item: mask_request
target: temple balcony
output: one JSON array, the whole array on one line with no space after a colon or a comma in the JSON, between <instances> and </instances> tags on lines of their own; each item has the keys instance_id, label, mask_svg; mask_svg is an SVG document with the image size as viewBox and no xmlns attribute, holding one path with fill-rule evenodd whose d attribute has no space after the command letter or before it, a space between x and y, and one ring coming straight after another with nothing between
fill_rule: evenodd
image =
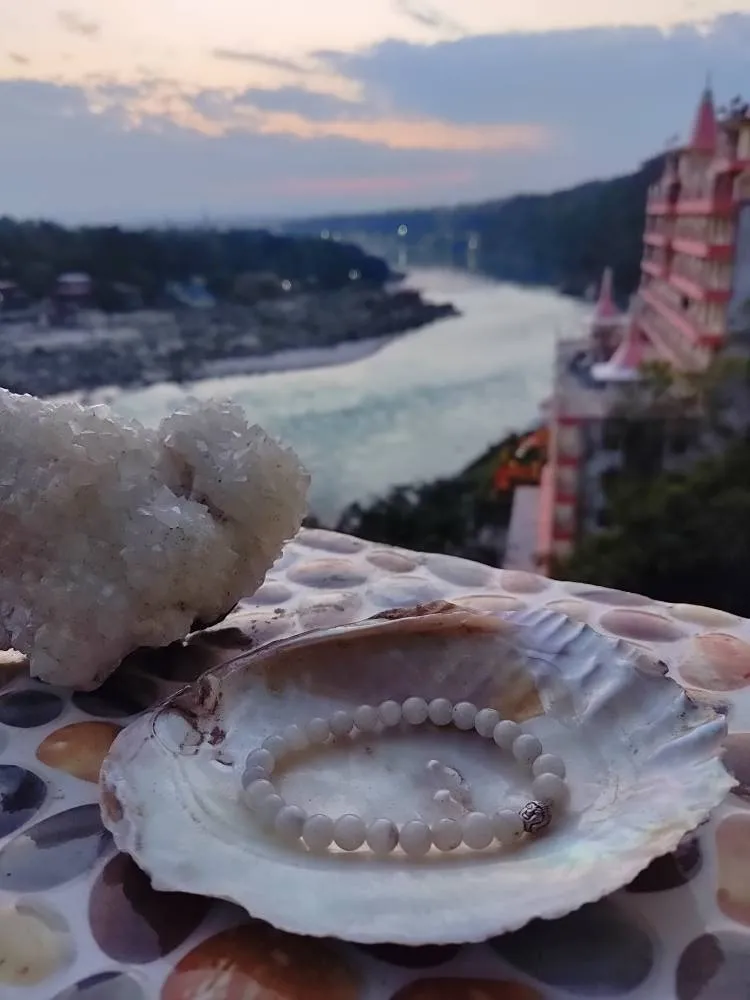
<instances>
[{"instance_id":1,"label":"temple balcony","mask_svg":"<svg viewBox=\"0 0 750 1000\"><path fill-rule=\"evenodd\" d=\"M666 264L652 259L643 259L641 263L641 270L652 277L659 278L665 277L667 271Z\"/></svg>"},{"instance_id":2,"label":"temple balcony","mask_svg":"<svg viewBox=\"0 0 750 1000\"><path fill-rule=\"evenodd\" d=\"M665 247L670 243L671 235L667 232L656 230L646 230L643 237L643 242L648 245L658 247Z\"/></svg>"},{"instance_id":3,"label":"temple balcony","mask_svg":"<svg viewBox=\"0 0 750 1000\"><path fill-rule=\"evenodd\" d=\"M729 243L715 243L705 239L675 236L672 242L673 249L677 252L683 253L689 256L702 259L730 263L734 255L734 246Z\"/></svg>"},{"instance_id":4,"label":"temple balcony","mask_svg":"<svg viewBox=\"0 0 750 1000\"><path fill-rule=\"evenodd\" d=\"M731 293L729 287L713 286L707 285L696 278L673 270L669 276L669 282L672 287L692 300L699 302L725 303L729 298Z\"/></svg>"},{"instance_id":5,"label":"temple balcony","mask_svg":"<svg viewBox=\"0 0 750 1000\"><path fill-rule=\"evenodd\" d=\"M666 183L662 181L652 185L648 192L647 199L646 210L648 215L667 215L673 213L675 200L674 195L674 187L672 183Z\"/></svg>"},{"instance_id":6,"label":"temple balcony","mask_svg":"<svg viewBox=\"0 0 750 1000\"><path fill-rule=\"evenodd\" d=\"M716 346L722 339L721 335L712 334L700 327L668 304L654 290L644 289L639 294L640 301L650 308L638 310L637 323L649 339L653 342L660 354L681 370L699 370L705 367L708 357L707 348Z\"/></svg>"},{"instance_id":7,"label":"temple balcony","mask_svg":"<svg viewBox=\"0 0 750 1000\"><path fill-rule=\"evenodd\" d=\"M678 215L693 216L731 216L735 207L735 201L731 192L719 193L704 189L697 189L693 191L684 191L676 203L675 210Z\"/></svg>"},{"instance_id":8,"label":"temple balcony","mask_svg":"<svg viewBox=\"0 0 750 1000\"><path fill-rule=\"evenodd\" d=\"M646 209L647 215L656 216L666 216L674 214L675 210L675 204L666 200L662 197L655 197L647 202Z\"/></svg>"},{"instance_id":9,"label":"temple balcony","mask_svg":"<svg viewBox=\"0 0 750 1000\"><path fill-rule=\"evenodd\" d=\"M557 499L562 502L574 502L578 492L579 479L577 470L570 467L558 467L555 471L555 494Z\"/></svg>"},{"instance_id":10,"label":"temple balcony","mask_svg":"<svg viewBox=\"0 0 750 1000\"><path fill-rule=\"evenodd\" d=\"M564 426L558 426L556 442L557 450L557 461L558 465L577 465L580 460L582 452L582 445L580 431L577 426Z\"/></svg>"},{"instance_id":11,"label":"temple balcony","mask_svg":"<svg viewBox=\"0 0 750 1000\"><path fill-rule=\"evenodd\" d=\"M554 509L554 514L552 532L554 539L574 539L576 532L576 509L574 503L562 503L556 498Z\"/></svg>"}]
</instances>

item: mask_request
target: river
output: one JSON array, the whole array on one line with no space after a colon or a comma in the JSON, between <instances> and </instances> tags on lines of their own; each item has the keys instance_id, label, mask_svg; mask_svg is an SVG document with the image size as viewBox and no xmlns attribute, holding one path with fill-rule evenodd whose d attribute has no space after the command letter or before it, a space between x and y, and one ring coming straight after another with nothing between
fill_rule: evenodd
<instances>
[{"instance_id":1,"label":"river","mask_svg":"<svg viewBox=\"0 0 750 1000\"><path fill-rule=\"evenodd\" d=\"M208 380L191 387L189 394L201 398L230 396L242 404L251 418L294 447L312 474L310 509L329 524L347 503L379 495L395 484L420 481L455 473L510 429L522 428L536 416L539 401L550 392L553 348L556 336L578 334L591 309L550 291L521 288L450 270L428 269L412 272L406 282L436 301L452 301L462 313L400 337L375 354L347 365ZM184 399L185 391L173 385L161 385L121 394L111 402L116 410L152 425Z\"/></svg>"}]
</instances>

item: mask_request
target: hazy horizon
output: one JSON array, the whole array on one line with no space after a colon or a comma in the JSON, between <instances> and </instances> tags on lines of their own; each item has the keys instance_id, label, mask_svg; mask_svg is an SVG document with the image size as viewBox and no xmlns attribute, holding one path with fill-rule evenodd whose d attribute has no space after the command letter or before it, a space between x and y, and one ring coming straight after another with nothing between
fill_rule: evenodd
<instances>
[{"instance_id":1,"label":"hazy horizon","mask_svg":"<svg viewBox=\"0 0 750 1000\"><path fill-rule=\"evenodd\" d=\"M439 211L510 200L516 197L542 196L591 182L612 180L616 177L635 172L645 161L641 161L631 169L601 177L585 177L571 185L560 188L551 185L547 190L535 189L520 189L497 197L489 196L475 200L461 199L454 202L438 202L421 205L406 203L387 204L370 209L355 206L348 210L316 211L284 215L254 216L238 213L210 215L156 216L125 220L114 217L94 221L88 220L61 220L50 215L35 217L22 217L8 213L0 213L0 218L5 217L20 222L48 222L66 227L113 225L126 229L157 228L222 228L226 227L271 229L285 226L292 222L309 223L318 220L345 219L362 215L374 216L398 213Z\"/></svg>"},{"instance_id":2,"label":"hazy horizon","mask_svg":"<svg viewBox=\"0 0 750 1000\"><path fill-rule=\"evenodd\" d=\"M737 10L737 0L634 0L617 11L589 0L541 0L527 10L501 11L494 0L372 0L365 8L343 0L283 0L259 10L238 0L200 4L193 0L109 0L104 11L96 0L80 0L65 8L50 0L0 0L5 19L0 59L0 131L3 137L0 213L19 218L49 218L63 223L182 224L239 218L281 221L325 215L445 206L505 198L517 193L552 191L589 180L631 172L689 127L707 73L712 70L718 100L727 101L749 81L750 13Z\"/></svg>"}]
</instances>

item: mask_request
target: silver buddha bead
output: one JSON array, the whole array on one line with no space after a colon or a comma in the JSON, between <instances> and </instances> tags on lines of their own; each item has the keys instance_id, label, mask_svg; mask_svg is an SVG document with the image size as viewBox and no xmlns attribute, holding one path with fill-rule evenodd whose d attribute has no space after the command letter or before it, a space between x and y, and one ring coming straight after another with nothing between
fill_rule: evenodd
<instances>
[{"instance_id":1,"label":"silver buddha bead","mask_svg":"<svg viewBox=\"0 0 750 1000\"><path fill-rule=\"evenodd\" d=\"M536 834L547 828L550 824L552 819L552 813L550 808L547 804L535 801L532 801L525 804L519 812L526 833L532 834Z\"/></svg>"}]
</instances>

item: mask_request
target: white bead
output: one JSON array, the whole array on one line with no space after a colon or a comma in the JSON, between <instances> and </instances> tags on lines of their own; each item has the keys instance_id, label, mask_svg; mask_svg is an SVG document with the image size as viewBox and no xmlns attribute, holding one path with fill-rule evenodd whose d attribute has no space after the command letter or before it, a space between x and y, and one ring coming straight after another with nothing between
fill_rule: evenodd
<instances>
[{"instance_id":1,"label":"white bead","mask_svg":"<svg viewBox=\"0 0 750 1000\"><path fill-rule=\"evenodd\" d=\"M245 790L245 800L251 807L256 808L267 796L277 793L274 785L268 779L257 779L249 784Z\"/></svg>"},{"instance_id":2,"label":"white bead","mask_svg":"<svg viewBox=\"0 0 750 1000\"><path fill-rule=\"evenodd\" d=\"M314 852L321 852L327 850L333 839L334 823L330 816L323 814L316 814L309 817L305 822L302 831L302 838L309 849Z\"/></svg>"},{"instance_id":3,"label":"white bead","mask_svg":"<svg viewBox=\"0 0 750 1000\"><path fill-rule=\"evenodd\" d=\"M431 845L431 831L427 824L419 820L413 820L406 823L401 829L399 835L399 842L402 849L409 857L422 857L428 853Z\"/></svg>"},{"instance_id":4,"label":"white bead","mask_svg":"<svg viewBox=\"0 0 750 1000\"><path fill-rule=\"evenodd\" d=\"M537 801L549 805L564 806L568 801L569 791L565 781L557 775L552 773L544 773L533 779L531 787L533 798Z\"/></svg>"},{"instance_id":5,"label":"white bead","mask_svg":"<svg viewBox=\"0 0 750 1000\"><path fill-rule=\"evenodd\" d=\"M292 751L301 751L308 747L308 740L306 735L302 729L297 724L292 724L284 729L282 734L285 742Z\"/></svg>"},{"instance_id":6,"label":"white bead","mask_svg":"<svg viewBox=\"0 0 750 1000\"><path fill-rule=\"evenodd\" d=\"M500 749L510 751L515 740L518 736L522 734L522 729L518 724L510 720L501 720L495 727L493 733L493 740Z\"/></svg>"},{"instance_id":7,"label":"white bead","mask_svg":"<svg viewBox=\"0 0 750 1000\"><path fill-rule=\"evenodd\" d=\"M367 826L366 835L366 841L373 853L379 856L385 856L394 850L398 843L398 830L396 826L391 820L381 818L373 821Z\"/></svg>"},{"instance_id":8,"label":"white bead","mask_svg":"<svg viewBox=\"0 0 750 1000\"><path fill-rule=\"evenodd\" d=\"M490 708L484 708L477 712L474 722L474 727L478 734L485 738L492 738L495 727L500 720L499 712Z\"/></svg>"},{"instance_id":9,"label":"white bead","mask_svg":"<svg viewBox=\"0 0 750 1000\"><path fill-rule=\"evenodd\" d=\"M272 825L278 813L286 804L282 797L275 793L269 795L263 799L254 810L263 824Z\"/></svg>"},{"instance_id":10,"label":"white bead","mask_svg":"<svg viewBox=\"0 0 750 1000\"><path fill-rule=\"evenodd\" d=\"M489 816L480 812L471 812L461 820L463 839L467 846L475 850L480 850L489 846L493 839L493 826Z\"/></svg>"},{"instance_id":11,"label":"white bead","mask_svg":"<svg viewBox=\"0 0 750 1000\"><path fill-rule=\"evenodd\" d=\"M371 732L377 729L379 722L379 718L377 709L369 705L361 705L354 711L354 725L362 732Z\"/></svg>"},{"instance_id":12,"label":"white bead","mask_svg":"<svg viewBox=\"0 0 750 1000\"><path fill-rule=\"evenodd\" d=\"M410 697L403 702L402 709L403 717L406 722L412 725L421 725L428 719L428 705L425 699L417 697Z\"/></svg>"},{"instance_id":13,"label":"white bead","mask_svg":"<svg viewBox=\"0 0 750 1000\"><path fill-rule=\"evenodd\" d=\"M463 830L461 822L455 818L446 818L438 819L431 827L431 833L432 839L437 849L443 852L447 852L453 850L459 846L463 838Z\"/></svg>"},{"instance_id":14,"label":"white bead","mask_svg":"<svg viewBox=\"0 0 750 1000\"><path fill-rule=\"evenodd\" d=\"M393 727L398 726L402 718L402 708L401 704L393 700L388 700L380 704L378 708L378 713L383 724L387 727Z\"/></svg>"},{"instance_id":15,"label":"white bead","mask_svg":"<svg viewBox=\"0 0 750 1000\"><path fill-rule=\"evenodd\" d=\"M437 759L432 759L426 764L426 769L432 778L436 781L442 780L444 772L444 767Z\"/></svg>"},{"instance_id":16,"label":"white bead","mask_svg":"<svg viewBox=\"0 0 750 1000\"><path fill-rule=\"evenodd\" d=\"M311 744L321 744L325 742L331 734L330 726L327 720L319 717L316 717L309 721L305 728L306 735Z\"/></svg>"},{"instance_id":17,"label":"white bead","mask_svg":"<svg viewBox=\"0 0 750 1000\"><path fill-rule=\"evenodd\" d=\"M566 774L566 769L564 761L557 755L546 753L542 753L534 762L532 766L532 772L536 777L546 773L554 774L561 778L565 778Z\"/></svg>"},{"instance_id":18,"label":"white bead","mask_svg":"<svg viewBox=\"0 0 750 1000\"><path fill-rule=\"evenodd\" d=\"M518 814L510 810L505 809L497 812L493 815L492 820L493 832L498 841L505 844L509 843L523 835L524 831L523 822Z\"/></svg>"},{"instance_id":19,"label":"white bead","mask_svg":"<svg viewBox=\"0 0 750 1000\"><path fill-rule=\"evenodd\" d=\"M274 734L265 739L262 744L262 748L266 749L274 756L274 760L278 761L289 749L283 737L279 734Z\"/></svg>"},{"instance_id":20,"label":"white bead","mask_svg":"<svg viewBox=\"0 0 750 1000\"><path fill-rule=\"evenodd\" d=\"M365 823L361 817L355 814L345 814L337 819L334 824L334 842L344 851L355 851L364 843L366 831Z\"/></svg>"},{"instance_id":21,"label":"white bead","mask_svg":"<svg viewBox=\"0 0 750 1000\"><path fill-rule=\"evenodd\" d=\"M436 698L429 702L428 709L429 718L432 723L439 726L444 726L450 724L452 720L452 712L453 708L452 704L448 699L442 698Z\"/></svg>"},{"instance_id":22,"label":"white bead","mask_svg":"<svg viewBox=\"0 0 750 1000\"><path fill-rule=\"evenodd\" d=\"M534 736L530 734L524 733L516 738L513 743L512 750L513 755L519 763L530 765L542 754L543 750L541 742Z\"/></svg>"},{"instance_id":23,"label":"white bead","mask_svg":"<svg viewBox=\"0 0 750 1000\"><path fill-rule=\"evenodd\" d=\"M477 712L476 706L468 702L460 702L454 706L452 714L453 723L458 729L467 731L473 728Z\"/></svg>"},{"instance_id":24,"label":"white bead","mask_svg":"<svg viewBox=\"0 0 750 1000\"><path fill-rule=\"evenodd\" d=\"M263 768L258 765L253 765L244 768L241 778L241 783L243 788L246 789L255 781L269 778L268 777L268 773L265 768Z\"/></svg>"},{"instance_id":25,"label":"white bead","mask_svg":"<svg viewBox=\"0 0 750 1000\"><path fill-rule=\"evenodd\" d=\"M249 754L246 760L246 767L256 766L265 769L266 773L270 775L273 771L275 763L275 759L273 754L269 750L260 748L253 751Z\"/></svg>"},{"instance_id":26,"label":"white bead","mask_svg":"<svg viewBox=\"0 0 750 1000\"><path fill-rule=\"evenodd\" d=\"M440 810L449 818L457 819L463 815L464 811L462 806L448 789L441 789L433 795L433 800Z\"/></svg>"},{"instance_id":27,"label":"white bead","mask_svg":"<svg viewBox=\"0 0 750 1000\"><path fill-rule=\"evenodd\" d=\"M334 736L341 737L348 735L351 731L353 727L353 712L346 710L338 710L331 715L330 724L330 729Z\"/></svg>"},{"instance_id":28,"label":"white bead","mask_svg":"<svg viewBox=\"0 0 750 1000\"><path fill-rule=\"evenodd\" d=\"M274 821L274 829L277 834L285 839L295 840L300 838L307 816L306 812L299 807L292 805L285 805L278 812Z\"/></svg>"}]
</instances>

